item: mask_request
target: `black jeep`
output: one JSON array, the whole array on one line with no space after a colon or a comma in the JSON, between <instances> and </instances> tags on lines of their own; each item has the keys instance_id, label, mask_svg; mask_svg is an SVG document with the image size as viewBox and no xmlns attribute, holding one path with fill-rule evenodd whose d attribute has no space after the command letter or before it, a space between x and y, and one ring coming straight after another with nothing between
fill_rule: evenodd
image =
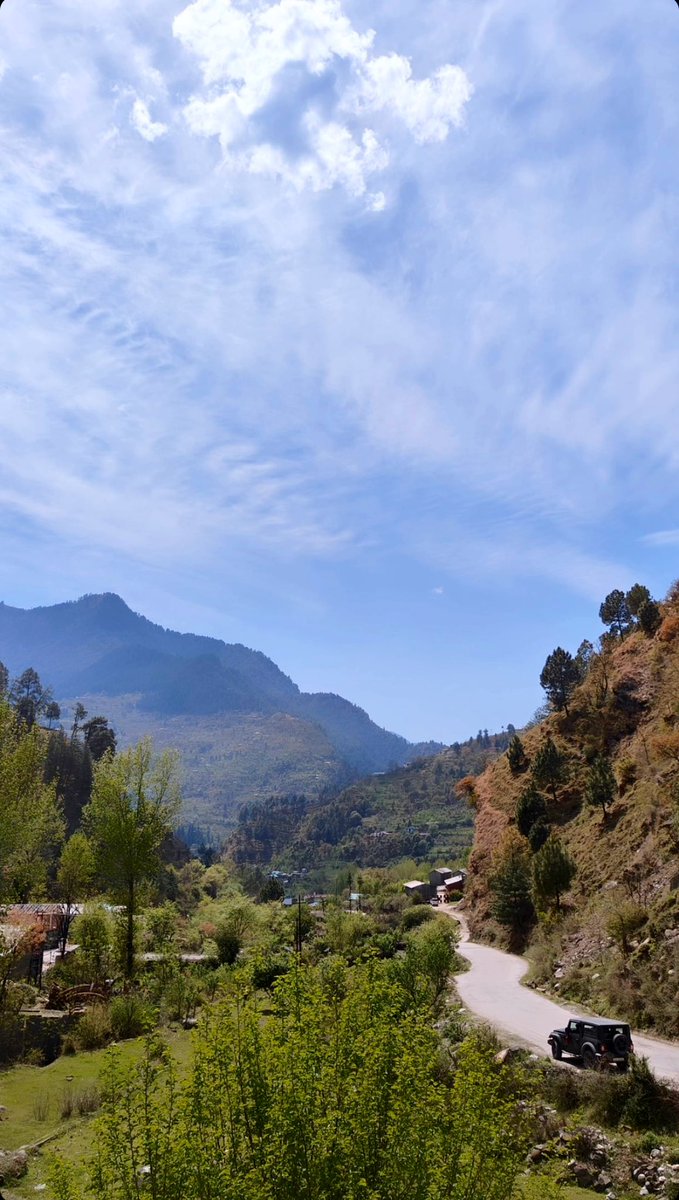
<instances>
[{"instance_id":1,"label":"black jeep","mask_svg":"<svg viewBox=\"0 0 679 1200\"><path fill-rule=\"evenodd\" d=\"M570 1019L565 1029L555 1029L548 1038L553 1058L560 1060L564 1053L581 1061L584 1067L596 1069L610 1067L614 1067L623 1072L628 1069L629 1057L634 1051L629 1025L600 1019L586 1018Z\"/></svg>"}]
</instances>

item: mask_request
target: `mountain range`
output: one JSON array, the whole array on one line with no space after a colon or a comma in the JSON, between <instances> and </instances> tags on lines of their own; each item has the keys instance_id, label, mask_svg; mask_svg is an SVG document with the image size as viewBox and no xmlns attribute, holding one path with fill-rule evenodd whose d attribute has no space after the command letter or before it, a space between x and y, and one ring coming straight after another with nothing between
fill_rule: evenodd
<instances>
[{"instance_id":1,"label":"mountain range","mask_svg":"<svg viewBox=\"0 0 679 1200\"><path fill-rule=\"evenodd\" d=\"M441 750L440 743L415 744L376 725L364 710L333 693L305 693L264 653L209 637L166 629L135 612L115 593L85 595L76 601L25 610L0 602L0 657L13 675L33 666L66 710L78 699L90 710L108 715L123 745L149 732L160 747L172 745L180 750L185 767L185 815L219 828L229 826L240 803L283 792L313 792Z\"/></svg>"}]
</instances>

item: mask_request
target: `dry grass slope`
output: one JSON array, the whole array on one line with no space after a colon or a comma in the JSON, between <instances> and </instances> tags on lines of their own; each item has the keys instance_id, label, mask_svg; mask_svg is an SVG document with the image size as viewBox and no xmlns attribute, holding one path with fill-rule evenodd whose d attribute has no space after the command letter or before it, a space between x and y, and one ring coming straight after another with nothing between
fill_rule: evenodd
<instances>
[{"instance_id":1,"label":"dry grass slope","mask_svg":"<svg viewBox=\"0 0 679 1200\"><path fill-rule=\"evenodd\" d=\"M653 639L637 631L593 659L587 676L574 695L568 716L559 712L521 736L531 763L548 734L568 761L567 779L557 787L555 801L545 789L549 821L576 861L578 872L562 916L546 916L530 934L535 982L556 989L560 995L656 1028L669 1035L679 1035L679 693L679 595L676 588L662 607L664 622ZM476 780L477 821L470 870L469 900L471 924L476 934L500 942L507 936L492 919L489 880L496 852L508 830L515 825L517 801L531 773L512 774L505 754ZM585 787L590 765L599 753L611 758L618 790L606 817L587 803Z\"/></svg>"}]
</instances>

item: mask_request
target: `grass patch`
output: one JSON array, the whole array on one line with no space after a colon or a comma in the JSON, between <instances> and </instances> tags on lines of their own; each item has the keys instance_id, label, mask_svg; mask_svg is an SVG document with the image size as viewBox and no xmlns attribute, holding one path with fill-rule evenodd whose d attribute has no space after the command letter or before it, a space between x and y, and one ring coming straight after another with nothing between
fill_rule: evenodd
<instances>
[{"instance_id":1,"label":"grass patch","mask_svg":"<svg viewBox=\"0 0 679 1200\"><path fill-rule=\"evenodd\" d=\"M32 1145L46 1137L55 1135L46 1148L73 1163L83 1160L91 1148L87 1125L90 1115L98 1107L98 1081L106 1049L64 1057L43 1068L22 1065L0 1072L0 1093L8 1114L0 1124L0 1148L9 1149ZM37 1156L32 1160L27 1177L12 1186L12 1193L18 1197L35 1197L35 1185L47 1183L44 1157ZM189 1065L191 1033L181 1030L167 1034L168 1046L180 1067ZM132 1063L140 1058L143 1048L143 1038L118 1044L118 1050L124 1062ZM51 1195L49 1184L41 1196L48 1200Z\"/></svg>"}]
</instances>

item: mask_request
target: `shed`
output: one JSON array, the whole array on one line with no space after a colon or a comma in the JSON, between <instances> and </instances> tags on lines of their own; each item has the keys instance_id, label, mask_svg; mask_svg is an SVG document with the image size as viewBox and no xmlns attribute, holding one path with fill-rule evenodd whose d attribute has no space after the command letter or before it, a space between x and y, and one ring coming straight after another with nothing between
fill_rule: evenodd
<instances>
[{"instance_id":1,"label":"shed","mask_svg":"<svg viewBox=\"0 0 679 1200\"><path fill-rule=\"evenodd\" d=\"M404 890L406 894L411 897L419 896L425 900L429 899L431 889L429 884L420 880L413 880L404 884Z\"/></svg>"},{"instance_id":2,"label":"shed","mask_svg":"<svg viewBox=\"0 0 679 1200\"><path fill-rule=\"evenodd\" d=\"M444 882L444 886L448 897L458 897L462 895L464 891L466 876L466 872L462 871L458 871L447 878Z\"/></svg>"},{"instance_id":3,"label":"shed","mask_svg":"<svg viewBox=\"0 0 679 1200\"><path fill-rule=\"evenodd\" d=\"M430 885L435 889L445 884L447 879L454 875L453 869L448 867L440 867L433 869L430 873Z\"/></svg>"}]
</instances>

